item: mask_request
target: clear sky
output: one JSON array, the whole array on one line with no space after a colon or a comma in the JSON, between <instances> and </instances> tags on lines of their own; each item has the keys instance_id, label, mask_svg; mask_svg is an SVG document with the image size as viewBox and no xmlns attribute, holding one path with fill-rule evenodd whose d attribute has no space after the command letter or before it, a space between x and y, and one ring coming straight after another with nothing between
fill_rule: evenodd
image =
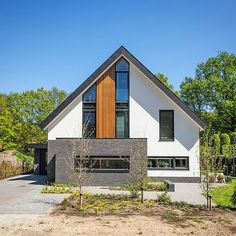
<instances>
[{"instance_id":1,"label":"clear sky","mask_svg":"<svg viewBox=\"0 0 236 236\"><path fill-rule=\"evenodd\" d=\"M225 50L232 53L236 53L236 0L116 0L82 0L0 0L0 92L22 91L30 89L35 89L43 86L48 89L56 86L61 89L71 92L75 89L102 63L120 46L123 45L154 73L160 72L165 74L177 90L184 77L194 75L196 65L210 57L216 56L217 52Z\"/></svg>"}]
</instances>

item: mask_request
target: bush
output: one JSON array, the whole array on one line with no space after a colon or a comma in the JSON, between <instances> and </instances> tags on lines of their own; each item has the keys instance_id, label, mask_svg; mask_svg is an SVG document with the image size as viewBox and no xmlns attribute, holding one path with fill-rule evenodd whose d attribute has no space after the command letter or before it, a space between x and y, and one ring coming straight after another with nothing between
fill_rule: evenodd
<instances>
[{"instance_id":1,"label":"bush","mask_svg":"<svg viewBox=\"0 0 236 236\"><path fill-rule=\"evenodd\" d=\"M236 145L236 132L232 132L230 136L230 140L232 145Z\"/></svg>"},{"instance_id":2,"label":"bush","mask_svg":"<svg viewBox=\"0 0 236 236\"><path fill-rule=\"evenodd\" d=\"M166 191L166 186L164 182L152 182L148 183L148 184L145 189L147 191Z\"/></svg>"},{"instance_id":3,"label":"bush","mask_svg":"<svg viewBox=\"0 0 236 236\"><path fill-rule=\"evenodd\" d=\"M167 192L165 192L163 193L158 196L156 197L158 197L158 201L162 203L168 203L166 204L171 203L171 199L170 194L169 196Z\"/></svg>"},{"instance_id":4,"label":"bush","mask_svg":"<svg viewBox=\"0 0 236 236\"><path fill-rule=\"evenodd\" d=\"M138 198L139 196L140 189L138 185L136 184L130 183L126 185L127 190L130 192L130 197L133 198Z\"/></svg>"},{"instance_id":5,"label":"bush","mask_svg":"<svg viewBox=\"0 0 236 236\"><path fill-rule=\"evenodd\" d=\"M22 170L20 166L15 166L11 164L13 163L3 160L1 164L0 162L0 179L6 178L12 176L16 175L21 174Z\"/></svg>"},{"instance_id":6,"label":"bush","mask_svg":"<svg viewBox=\"0 0 236 236\"><path fill-rule=\"evenodd\" d=\"M33 157L29 155L27 155L18 151L14 151L14 153L18 160L20 160L22 164L22 172L25 173L29 173L33 171L34 165L34 157Z\"/></svg>"},{"instance_id":7,"label":"bush","mask_svg":"<svg viewBox=\"0 0 236 236\"><path fill-rule=\"evenodd\" d=\"M215 147L216 149L216 153L219 154L220 154L220 146L221 142L220 138L218 134L215 134L211 137L210 142L211 147Z\"/></svg>"},{"instance_id":8,"label":"bush","mask_svg":"<svg viewBox=\"0 0 236 236\"><path fill-rule=\"evenodd\" d=\"M231 153L231 145L229 145L225 144L227 145L222 145L222 155L225 157L230 157Z\"/></svg>"},{"instance_id":9,"label":"bush","mask_svg":"<svg viewBox=\"0 0 236 236\"><path fill-rule=\"evenodd\" d=\"M231 201L234 206L236 206L236 183L235 185L233 194L231 198Z\"/></svg>"},{"instance_id":10,"label":"bush","mask_svg":"<svg viewBox=\"0 0 236 236\"><path fill-rule=\"evenodd\" d=\"M226 133L222 133L220 137L221 146L221 150L222 152L222 147L225 145L230 145L230 138L228 134Z\"/></svg>"}]
</instances>

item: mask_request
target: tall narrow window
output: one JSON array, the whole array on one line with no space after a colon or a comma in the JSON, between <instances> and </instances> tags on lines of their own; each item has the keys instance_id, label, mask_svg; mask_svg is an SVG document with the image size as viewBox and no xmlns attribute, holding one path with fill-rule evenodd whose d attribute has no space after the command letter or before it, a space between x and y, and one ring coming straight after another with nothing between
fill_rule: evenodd
<instances>
[{"instance_id":1,"label":"tall narrow window","mask_svg":"<svg viewBox=\"0 0 236 236\"><path fill-rule=\"evenodd\" d=\"M83 137L91 138L95 138L96 136L96 84L95 84L85 92L83 96Z\"/></svg>"},{"instance_id":2,"label":"tall narrow window","mask_svg":"<svg viewBox=\"0 0 236 236\"><path fill-rule=\"evenodd\" d=\"M127 61L123 58L121 58L116 64L116 138L128 138L129 136L129 65Z\"/></svg>"},{"instance_id":3,"label":"tall narrow window","mask_svg":"<svg viewBox=\"0 0 236 236\"><path fill-rule=\"evenodd\" d=\"M174 139L174 111L172 110L160 110L160 140L163 141L173 141Z\"/></svg>"}]
</instances>

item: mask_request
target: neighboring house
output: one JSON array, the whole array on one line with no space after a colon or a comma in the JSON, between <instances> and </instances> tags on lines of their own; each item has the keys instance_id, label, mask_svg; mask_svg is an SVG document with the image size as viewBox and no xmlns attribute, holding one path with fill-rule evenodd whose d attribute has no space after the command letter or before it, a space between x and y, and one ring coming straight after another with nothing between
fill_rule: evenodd
<instances>
[{"instance_id":1,"label":"neighboring house","mask_svg":"<svg viewBox=\"0 0 236 236\"><path fill-rule=\"evenodd\" d=\"M93 142L88 158L95 163L90 174L95 176L93 185L114 185L126 183L129 177L128 173L132 168L132 159L130 149L133 140L145 146L147 157L147 176L157 180L168 179L179 182L198 182L200 178L199 147L199 132L205 128L206 124L171 91L161 82L140 62L122 46L116 51L86 80L53 112L42 122L41 127L48 132L48 164L47 169L48 179L57 182L68 182L68 172L65 159L67 155L74 160L75 156L71 156L69 148L72 138L82 139L83 122L88 121L88 129ZM130 165L123 164L120 155L130 158Z\"/></svg>"}]
</instances>

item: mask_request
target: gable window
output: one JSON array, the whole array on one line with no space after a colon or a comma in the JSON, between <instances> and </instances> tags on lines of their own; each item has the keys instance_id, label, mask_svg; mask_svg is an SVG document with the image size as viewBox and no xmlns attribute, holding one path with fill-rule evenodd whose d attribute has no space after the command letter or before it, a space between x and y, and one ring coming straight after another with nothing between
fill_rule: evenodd
<instances>
[{"instance_id":1,"label":"gable window","mask_svg":"<svg viewBox=\"0 0 236 236\"><path fill-rule=\"evenodd\" d=\"M189 157L148 157L148 169L151 170L189 170Z\"/></svg>"},{"instance_id":2,"label":"gable window","mask_svg":"<svg viewBox=\"0 0 236 236\"><path fill-rule=\"evenodd\" d=\"M91 138L95 138L96 136L96 84L95 84L85 92L83 96L83 137Z\"/></svg>"},{"instance_id":3,"label":"gable window","mask_svg":"<svg viewBox=\"0 0 236 236\"><path fill-rule=\"evenodd\" d=\"M160 140L163 141L173 141L174 139L174 111L172 110L160 110L160 121L159 119L160 125Z\"/></svg>"},{"instance_id":4,"label":"gable window","mask_svg":"<svg viewBox=\"0 0 236 236\"><path fill-rule=\"evenodd\" d=\"M129 65L127 61L123 58L121 58L116 64L116 138L128 138L129 136Z\"/></svg>"}]
</instances>

